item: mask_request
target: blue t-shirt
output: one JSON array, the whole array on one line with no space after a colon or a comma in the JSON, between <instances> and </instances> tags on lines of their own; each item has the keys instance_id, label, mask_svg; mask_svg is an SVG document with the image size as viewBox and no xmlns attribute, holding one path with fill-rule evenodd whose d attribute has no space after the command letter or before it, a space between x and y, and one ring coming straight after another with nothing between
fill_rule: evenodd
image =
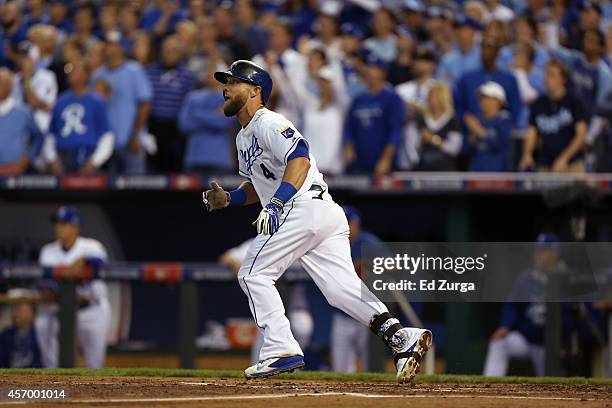
<instances>
[{"instance_id":1,"label":"blue t-shirt","mask_svg":"<svg viewBox=\"0 0 612 408\"><path fill-rule=\"evenodd\" d=\"M386 146L390 145L397 146L399 142L405 115L405 108L402 100L391 86L387 86L377 94L373 94L368 91L359 95L353 100L346 117L344 136L345 141L353 143L356 154L356 160L352 165L354 171L373 171Z\"/></svg>"},{"instance_id":2,"label":"blue t-shirt","mask_svg":"<svg viewBox=\"0 0 612 408\"><path fill-rule=\"evenodd\" d=\"M82 95L77 95L72 91L69 90L61 94L53 110L49 130L55 137L57 150L61 150L85 148L93 150L96 147L101 136L109 131L108 115L105 103L99 96L92 92L88 92Z\"/></svg>"},{"instance_id":3,"label":"blue t-shirt","mask_svg":"<svg viewBox=\"0 0 612 408\"><path fill-rule=\"evenodd\" d=\"M15 106L4 115L0 114L0 164L5 164L12 163L27 155L32 161L38 154L42 145L43 136L35 122L32 114L30 110L23 106Z\"/></svg>"},{"instance_id":4,"label":"blue t-shirt","mask_svg":"<svg viewBox=\"0 0 612 408\"><path fill-rule=\"evenodd\" d=\"M93 76L92 81L100 79L106 80L111 86L111 94L108 103L109 120L111 128L115 136L115 146L117 150L126 146L130 138L136 118L138 109L138 104L142 102L149 102L152 97L152 92L149 80L141 65L133 61L127 61L119 67L115 69L104 67L98 70Z\"/></svg>"},{"instance_id":5,"label":"blue t-shirt","mask_svg":"<svg viewBox=\"0 0 612 408\"><path fill-rule=\"evenodd\" d=\"M470 146L471 159L470 164L470 171L499 172L511 171L511 162L512 142L511 138L512 122L508 111L500 111L498 115L491 119L487 119L481 118L481 123L486 131L486 138L478 138L476 143Z\"/></svg>"}]
</instances>

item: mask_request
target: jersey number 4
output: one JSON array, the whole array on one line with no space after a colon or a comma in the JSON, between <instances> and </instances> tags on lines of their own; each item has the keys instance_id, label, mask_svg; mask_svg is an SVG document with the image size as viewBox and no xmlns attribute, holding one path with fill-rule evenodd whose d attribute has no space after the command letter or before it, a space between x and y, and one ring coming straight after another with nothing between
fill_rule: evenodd
<instances>
[{"instance_id":1,"label":"jersey number 4","mask_svg":"<svg viewBox=\"0 0 612 408\"><path fill-rule=\"evenodd\" d=\"M269 170L267 168L263 163L260 163L260 166L265 177L268 179L276 180L276 178L274 174Z\"/></svg>"}]
</instances>

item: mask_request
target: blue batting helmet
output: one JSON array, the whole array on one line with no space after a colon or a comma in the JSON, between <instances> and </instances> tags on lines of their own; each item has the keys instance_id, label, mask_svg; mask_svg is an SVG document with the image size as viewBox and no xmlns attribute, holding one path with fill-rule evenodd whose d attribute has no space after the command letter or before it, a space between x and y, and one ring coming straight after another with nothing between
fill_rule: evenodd
<instances>
[{"instance_id":1,"label":"blue batting helmet","mask_svg":"<svg viewBox=\"0 0 612 408\"><path fill-rule=\"evenodd\" d=\"M273 82L268 72L264 68L248 60L238 60L232 63L228 71L222 72L215 72L214 76L216 80L224 84L227 83L228 77L233 77L245 82L261 87L262 93L263 103L266 104L272 91Z\"/></svg>"}]
</instances>

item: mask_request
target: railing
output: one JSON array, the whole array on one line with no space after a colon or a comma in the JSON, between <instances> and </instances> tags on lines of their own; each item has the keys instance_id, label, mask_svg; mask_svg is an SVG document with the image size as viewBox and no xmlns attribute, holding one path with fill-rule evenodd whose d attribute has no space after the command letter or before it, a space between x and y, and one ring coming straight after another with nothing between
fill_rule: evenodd
<instances>
[{"instance_id":1,"label":"railing","mask_svg":"<svg viewBox=\"0 0 612 408\"><path fill-rule=\"evenodd\" d=\"M326 176L325 178L331 188L338 189L360 191L418 193L421 192L502 193L537 193L549 189L578 183L582 183L595 187L606 193L612 192L612 173L572 174L528 173L477 173L441 172L437 173L425 172L397 172L386 176L374 177L366 175ZM225 187L235 187L245 179L236 175L203 176L194 174L154 175L125 176L121 175L86 175L71 174L62 176L46 175L25 175L0 177L0 190L84 191L125 191L135 190L158 191L197 191L208 188L210 181L217 180Z\"/></svg>"}]
</instances>

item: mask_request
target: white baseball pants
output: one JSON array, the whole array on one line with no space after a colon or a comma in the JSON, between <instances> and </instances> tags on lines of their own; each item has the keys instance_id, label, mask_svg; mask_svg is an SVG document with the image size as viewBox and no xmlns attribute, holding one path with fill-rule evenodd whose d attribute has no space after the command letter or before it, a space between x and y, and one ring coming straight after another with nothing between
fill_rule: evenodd
<instances>
[{"instance_id":1,"label":"white baseball pants","mask_svg":"<svg viewBox=\"0 0 612 408\"><path fill-rule=\"evenodd\" d=\"M298 343L293 337L281 298L274 283L293 262L298 261L323 293L330 305L340 309L363 324L368 326L373 316L387 311L386 306L377 299L365 286L356 273L351 259L348 224L342 208L333 201L327 192L322 195L323 199L315 198L321 194L317 190L303 194L286 204L279 229L274 235L258 235L251 245L238 275L239 282L248 299L250 308L257 325L264 333L264 340L259 356L260 360L276 357L304 354Z\"/></svg>"},{"instance_id":2,"label":"white baseball pants","mask_svg":"<svg viewBox=\"0 0 612 408\"><path fill-rule=\"evenodd\" d=\"M506 376L510 358L530 358L537 376L543 376L544 372L545 352L544 347L529 343L521 333L516 331L513 331L504 337L494 340L489 343L488 350L485 362L484 376Z\"/></svg>"}]
</instances>

